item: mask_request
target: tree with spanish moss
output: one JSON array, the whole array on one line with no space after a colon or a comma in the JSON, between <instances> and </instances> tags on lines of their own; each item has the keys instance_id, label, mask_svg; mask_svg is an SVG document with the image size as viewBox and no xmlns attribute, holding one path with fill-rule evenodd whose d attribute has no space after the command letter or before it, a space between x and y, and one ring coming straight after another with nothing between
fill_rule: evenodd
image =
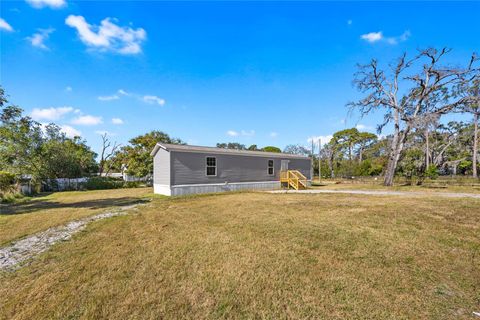
<instances>
[{"instance_id":1,"label":"tree with spanish moss","mask_svg":"<svg viewBox=\"0 0 480 320\"><path fill-rule=\"evenodd\" d=\"M384 178L384 185L389 186L393 185L394 176L408 136L418 123L426 118L439 117L463 106L473 104L476 100L473 94L469 93L458 95L458 89L475 80L478 76L477 58L474 53L464 67L454 67L442 64L445 56L451 51L446 48L439 50L431 48L420 51L411 58L405 53L397 61L383 69L375 58L368 65L359 65L353 82L357 89L366 95L359 100L348 104L351 110L358 110L362 116L378 111L384 111L384 120L378 127L379 133L388 124L393 123L392 140L390 146L388 162Z\"/></svg>"}]
</instances>

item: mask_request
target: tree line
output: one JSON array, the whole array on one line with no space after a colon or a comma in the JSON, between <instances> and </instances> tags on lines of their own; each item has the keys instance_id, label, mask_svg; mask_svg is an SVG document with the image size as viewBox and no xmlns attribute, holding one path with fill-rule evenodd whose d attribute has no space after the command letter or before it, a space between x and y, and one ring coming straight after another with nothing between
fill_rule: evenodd
<instances>
[{"instance_id":1,"label":"tree line","mask_svg":"<svg viewBox=\"0 0 480 320\"><path fill-rule=\"evenodd\" d=\"M393 124L393 131L388 146L388 155L387 164L384 176L384 185L391 186L401 160L405 155L404 151L409 148L409 153L413 152L410 148L412 134L418 136L414 131L423 131L426 137L427 146L429 146L431 128L437 126L441 118L448 114L455 113L469 113L473 115L474 137L473 150L471 159L473 176L477 177L478 129L478 117L480 112L479 91L480 79L478 63L478 57L474 54L462 64L449 64L444 62L451 50L446 48L438 50L434 48L428 48L410 56L405 53L393 63L382 67L377 59L372 59L367 65L358 65L358 69L354 76L353 84L364 95L360 100L348 103L350 110L359 112L363 116L369 115L375 112L382 112L384 119L378 126L379 131L389 124ZM430 150L426 155L427 168L430 163Z\"/></svg>"},{"instance_id":2,"label":"tree line","mask_svg":"<svg viewBox=\"0 0 480 320\"><path fill-rule=\"evenodd\" d=\"M405 142L405 149L397 164L396 175L403 177L410 181L414 179L421 181L425 178L435 178L441 175L470 175L478 179L474 168L479 166L477 159L476 167L474 162L475 146L475 124L470 122L451 121L443 125L437 122L431 125L428 131L422 130L414 130L410 132ZM368 132L361 132L355 128L351 128L335 132L331 140L323 145L320 151L300 145L288 145L283 152L312 156L314 165L314 173L319 175L319 167L321 176L325 178L348 178L362 176L384 176L387 170L394 135L381 136Z\"/></svg>"},{"instance_id":3,"label":"tree line","mask_svg":"<svg viewBox=\"0 0 480 320\"><path fill-rule=\"evenodd\" d=\"M405 54L391 64L384 66L375 59L365 65L359 65L352 84L363 94L360 100L348 103L350 112L366 116L376 113L383 114L383 120L377 128L378 135L389 126L392 132L385 137L351 128L336 132L330 141L315 151L315 146L288 145L283 152L312 156L315 172L324 177L335 177L384 175L384 185L392 185L395 175L402 175L408 178L434 176L441 174L468 174L478 178L478 138L480 110L478 56L472 55L462 66L458 63L453 67L443 62L450 51L445 49L438 50L431 48L419 52L411 57ZM20 107L9 104L4 89L0 86L0 171L9 173L3 181L9 181L12 175L18 178L28 175L34 180L57 178L74 178L116 172L122 172L139 177L151 175L153 171L153 163L150 154L156 143L185 144L183 140L172 137L161 131L153 131L133 138L124 146L110 141L107 135L102 136L102 149L98 156L80 137L68 138L55 123L43 125L26 116ZM248 146L235 142L216 143L218 148L273 152L281 152L280 148L273 146L259 147L255 144ZM446 115L459 113L471 115L471 121L443 121Z\"/></svg>"},{"instance_id":4,"label":"tree line","mask_svg":"<svg viewBox=\"0 0 480 320\"><path fill-rule=\"evenodd\" d=\"M19 179L26 178L36 181L54 178L71 178L82 177L98 170L98 165L95 159L96 153L79 137L69 138L62 132L60 127L53 123L44 126L25 115L20 107L9 104L3 88L0 86L0 171L10 173Z\"/></svg>"}]
</instances>

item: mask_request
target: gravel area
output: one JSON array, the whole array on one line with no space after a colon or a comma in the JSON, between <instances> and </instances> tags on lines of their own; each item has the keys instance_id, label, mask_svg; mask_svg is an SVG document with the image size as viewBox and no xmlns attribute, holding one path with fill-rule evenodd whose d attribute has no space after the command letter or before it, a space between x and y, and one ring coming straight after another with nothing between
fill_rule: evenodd
<instances>
[{"instance_id":1,"label":"gravel area","mask_svg":"<svg viewBox=\"0 0 480 320\"><path fill-rule=\"evenodd\" d=\"M82 219L70 222L65 225L50 228L46 230L16 241L0 249L0 271L8 271L16 269L39 254L47 250L56 243L69 240L74 234L84 229L88 223L115 216L126 215L128 210L133 209L138 205L136 204L117 208L111 211Z\"/></svg>"}]
</instances>

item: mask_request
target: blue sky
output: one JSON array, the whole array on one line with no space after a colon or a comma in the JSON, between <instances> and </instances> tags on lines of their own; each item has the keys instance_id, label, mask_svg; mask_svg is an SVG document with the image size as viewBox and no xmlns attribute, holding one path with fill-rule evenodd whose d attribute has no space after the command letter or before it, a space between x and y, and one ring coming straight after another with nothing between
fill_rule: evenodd
<instances>
[{"instance_id":1,"label":"blue sky","mask_svg":"<svg viewBox=\"0 0 480 320\"><path fill-rule=\"evenodd\" d=\"M285 146L294 143L307 144L308 137L327 136L338 130L358 125L361 129L373 131L382 116L376 115L361 119L356 115L348 116L345 104L362 96L350 85L356 63L367 63L372 57L388 64L405 51L412 53L418 48L447 46L454 49L449 58L454 63L465 63L473 51L480 52L480 2L337 2L198 2L29 0L25 1L1 1L0 6L0 81L14 103L19 105L40 122L57 122L70 134L77 132L98 152L100 141L99 132L112 133L112 139L125 144L132 137L154 129L162 130L191 144L214 145L218 142L235 141L246 144Z\"/></svg>"}]
</instances>

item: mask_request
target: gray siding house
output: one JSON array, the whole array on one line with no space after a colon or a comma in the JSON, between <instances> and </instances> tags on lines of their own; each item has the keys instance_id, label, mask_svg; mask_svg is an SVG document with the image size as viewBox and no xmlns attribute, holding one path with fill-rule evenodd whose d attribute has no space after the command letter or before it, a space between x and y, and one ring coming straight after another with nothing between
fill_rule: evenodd
<instances>
[{"instance_id":1,"label":"gray siding house","mask_svg":"<svg viewBox=\"0 0 480 320\"><path fill-rule=\"evenodd\" d=\"M297 170L305 176L310 183L312 175L311 158L297 155L256 151L249 151L185 145L177 145L158 143L151 153L154 159L154 170L153 181L155 193L166 195L180 195L196 193L204 193L230 191L245 189L276 189L281 187L280 171Z\"/></svg>"}]
</instances>

